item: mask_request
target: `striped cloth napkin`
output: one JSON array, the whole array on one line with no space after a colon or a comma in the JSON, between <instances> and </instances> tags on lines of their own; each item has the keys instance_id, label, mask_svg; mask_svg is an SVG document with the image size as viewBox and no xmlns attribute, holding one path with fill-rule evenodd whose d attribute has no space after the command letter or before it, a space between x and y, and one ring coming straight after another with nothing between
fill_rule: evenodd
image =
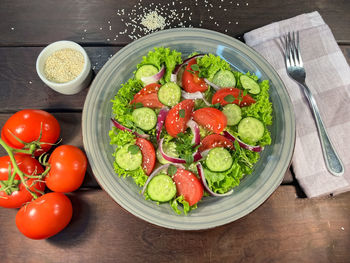
<instances>
[{"instance_id":1,"label":"striped cloth napkin","mask_svg":"<svg viewBox=\"0 0 350 263\"><path fill-rule=\"evenodd\" d=\"M350 69L330 29L318 12L312 12L268 25L245 34L244 38L246 43L262 55L270 62L285 83L293 104L296 118L296 142L292 165L296 178L308 197L315 197L330 194L338 194L350 190ZM344 164L345 172L342 177L335 177L328 172L325 164L315 122L307 101L298 85L288 76L285 68L284 59L279 38L289 31L299 31L301 52L306 72L306 82L315 97L322 117L332 142Z\"/></svg>"}]
</instances>

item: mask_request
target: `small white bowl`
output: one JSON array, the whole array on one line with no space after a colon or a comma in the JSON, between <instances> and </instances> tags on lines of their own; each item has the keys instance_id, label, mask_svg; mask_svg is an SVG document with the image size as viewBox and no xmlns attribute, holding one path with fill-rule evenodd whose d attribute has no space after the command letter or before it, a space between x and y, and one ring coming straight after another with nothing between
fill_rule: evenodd
<instances>
[{"instance_id":1,"label":"small white bowl","mask_svg":"<svg viewBox=\"0 0 350 263\"><path fill-rule=\"evenodd\" d=\"M75 94L79 92L90 84L92 75L91 64L90 60L85 50L78 44L74 42L70 41L63 40L52 43L43 49L39 55L36 62L36 69L37 73L42 81L51 88L57 92L67 95L71 95ZM81 52L84 58L84 64L82 72L78 76L72 80L68 82L63 83L59 83L53 82L47 79L45 75L44 70L45 63L49 56L56 51L64 48L68 48L76 50Z\"/></svg>"}]
</instances>

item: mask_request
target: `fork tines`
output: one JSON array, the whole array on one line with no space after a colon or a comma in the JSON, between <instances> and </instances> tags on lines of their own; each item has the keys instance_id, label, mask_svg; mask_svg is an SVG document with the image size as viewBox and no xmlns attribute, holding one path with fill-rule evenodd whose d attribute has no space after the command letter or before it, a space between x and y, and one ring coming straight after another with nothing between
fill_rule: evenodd
<instances>
[{"instance_id":1,"label":"fork tines","mask_svg":"<svg viewBox=\"0 0 350 263\"><path fill-rule=\"evenodd\" d=\"M284 35L285 52L285 59L287 66L288 67L293 66L291 67L296 66L303 67L303 63L301 58L299 42L299 31L295 32L293 31L292 33L288 31L288 34Z\"/></svg>"}]
</instances>

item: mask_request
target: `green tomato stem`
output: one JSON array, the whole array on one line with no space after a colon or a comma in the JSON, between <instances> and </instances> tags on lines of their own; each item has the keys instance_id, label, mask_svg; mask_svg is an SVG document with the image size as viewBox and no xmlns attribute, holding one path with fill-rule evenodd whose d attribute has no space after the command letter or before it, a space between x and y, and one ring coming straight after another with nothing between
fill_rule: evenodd
<instances>
[{"instance_id":1,"label":"green tomato stem","mask_svg":"<svg viewBox=\"0 0 350 263\"><path fill-rule=\"evenodd\" d=\"M13 166L13 172L10 179L11 180L13 174L16 175L16 174L20 177L21 181L28 192L32 195L34 199L38 198L37 194L29 188L26 182L25 177L25 176L29 176L28 175L22 172L19 168L14 157L13 151L11 148L13 147L9 147L0 137L0 144L5 150L10 158L11 161Z\"/></svg>"}]
</instances>

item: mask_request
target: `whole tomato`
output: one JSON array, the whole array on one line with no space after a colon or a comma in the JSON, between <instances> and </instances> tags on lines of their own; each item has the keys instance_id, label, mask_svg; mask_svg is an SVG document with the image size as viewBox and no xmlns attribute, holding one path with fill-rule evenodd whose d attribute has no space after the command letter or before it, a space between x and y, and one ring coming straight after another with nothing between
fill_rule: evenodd
<instances>
[{"instance_id":1,"label":"whole tomato","mask_svg":"<svg viewBox=\"0 0 350 263\"><path fill-rule=\"evenodd\" d=\"M77 190L81 185L83 181L85 174L87 166L87 159L85 154L78 148L74 146L70 145L61 145L54 150L50 156L49 161L50 166L50 170L46 178L46 183L47 187L53 191L58 192L71 192Z\"/></svg>"},{"instance_id":2,"label":"whole tomato","mask_svg":"<svg viewBox=\"0 0 350 263\"><path fill-rule=\"evenodd\" d=\"M11 195L9 195L1 189L2 187L0 186L0 206L8 208L19 208L24 204L32 200L33 196L24 187L23 183L19 183L18 190L14 191ZM20 170L24 173L31 175L39 174L45 171L38 161L28 155L18 155L18 154L14 156L17 164ZM9 178L9 167L11 167L11 171L12 173L13 166L9 156L0 157L0 181L5 183ZM35 189L42 191L45 189L45 184L41 182L37 182L32 185L32 184L35 179L28 179L27 184L31 190L40 196L39 192L35 191ZM19 177L16 173L14 180L19 180Z\"/></svg>"},{"instance_id":3,"label":"whole tomato","mask_svg":"<svg viewBox=\"0 0 350 263\"><path fill-rule=\"evenodd\" d=\"M51 147L51 144L55 143L58 139L60 134L60 127L58 122L53 115L47 112L40 110L30 109L26 109L17 112L10 117L6 122L3 127L1 133L1 137L5 142L8 145L19 150L25 146L18 139L24 142L28 143L39 139L41 132L41 137L40 142L47 143L40 145L42 149L38 149L35 153L36 156L48 151Z\"/></svg>"},{"instance_id":4,"label":"whole tomato","mask_svg":"<svg viewBox=\"0 0 350 263\"><path fill-rule=\"evenodd\" d=\"M16 218L16 225L20 232L31 239L43 239L48 238L62 231L69 223L72 217L72 204L68 197L61 193L52 192L42 196L21 208L17 213Z\"/></svg>"}]
</instances>

